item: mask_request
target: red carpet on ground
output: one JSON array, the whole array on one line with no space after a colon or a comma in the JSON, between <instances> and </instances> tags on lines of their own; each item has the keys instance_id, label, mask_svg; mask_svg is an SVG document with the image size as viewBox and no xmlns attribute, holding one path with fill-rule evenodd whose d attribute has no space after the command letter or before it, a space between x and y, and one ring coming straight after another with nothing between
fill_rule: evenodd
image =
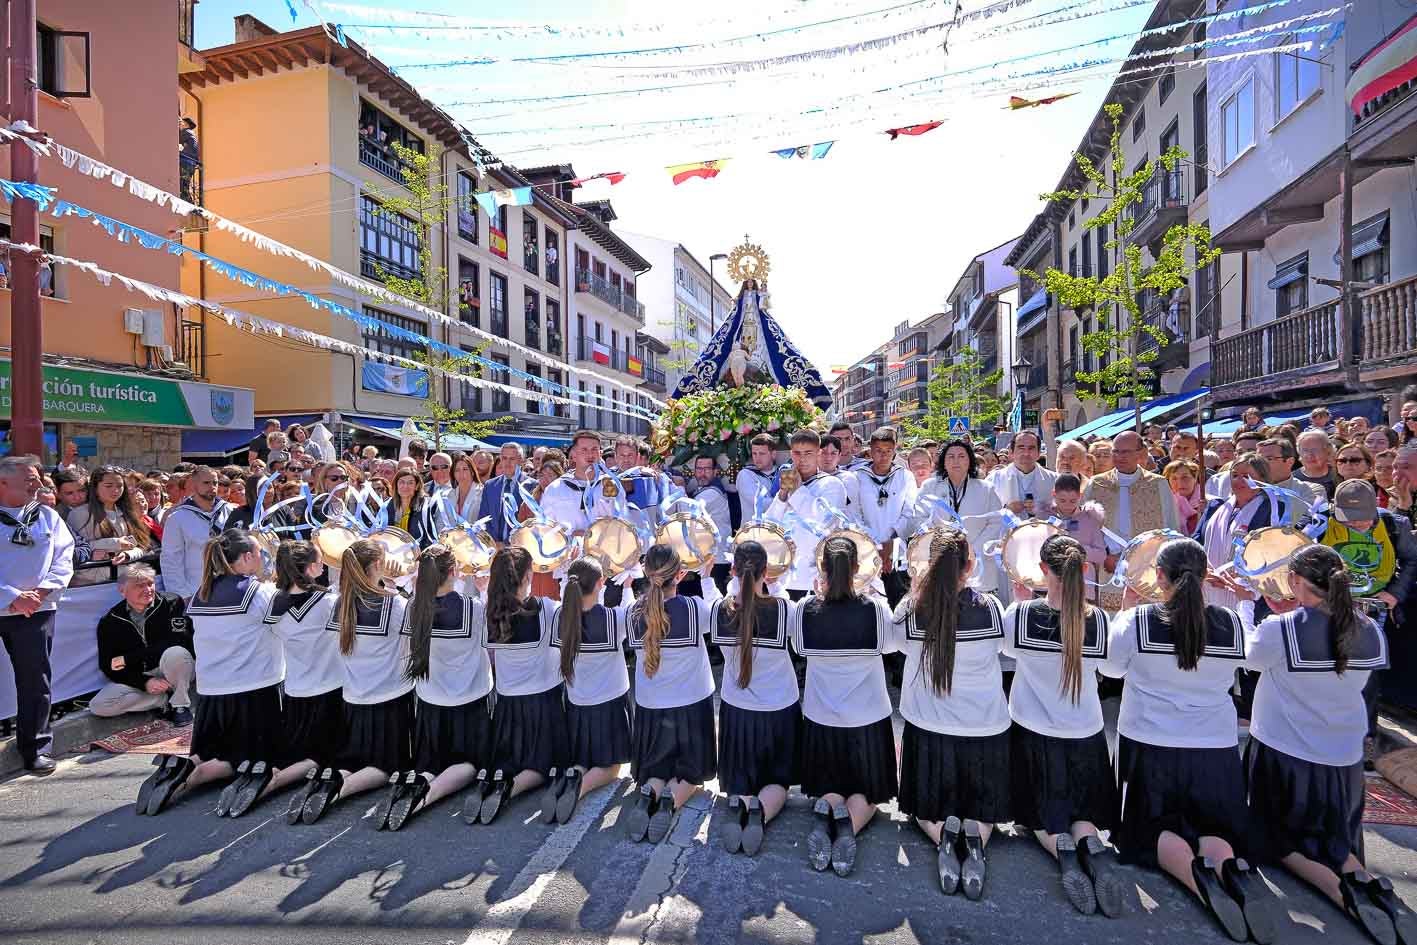
<instances>
[{"instance_id":1,"label":"red carpet on ground","mask_svg":"<svg viewBox=\"0 0 1417 945\"><path fill-rule=\"evenodd\" d=\"M162 719L153 719L93 742L90 749L100 749L113 753L166 754L185 754L189 752L192 729L190 725L179 728Z\"/></svg>"},{"instance_id":2,"label":"red carpet on ground","mask_svg":"<svg viewBox=\"0 0 1417 945\"><path fill-rule=\"evenodd\" d=\"M1365 806L1363 819L1365 823L1407 826L1417 826L1417 799L1398 788L1379 774L1369 773L1365 780Z\"/></svg>"}]
</instances>

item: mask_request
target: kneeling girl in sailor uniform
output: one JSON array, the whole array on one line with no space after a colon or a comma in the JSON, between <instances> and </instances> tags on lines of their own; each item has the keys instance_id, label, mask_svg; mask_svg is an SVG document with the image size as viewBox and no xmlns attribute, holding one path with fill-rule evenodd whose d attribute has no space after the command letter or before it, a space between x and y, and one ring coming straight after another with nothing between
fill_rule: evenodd
<instances>
[{"instance_id":1,"label":"kneeling girl in sailor uniform","mask_svg":"<svg viewBox=\"0 0 1417 945\"><path fill-rule=\"evenodd\" d=\"M242 788L244 806L248 808L270 779L281 739L281 709L280 684L285 674L281 643L263 621L276 588L257 579L261 564L258 546L246 531L232 530L211 538L205 546L202 581L187 611L192 620L199 696L189 756L159 755L153 759L157 768L139 789L137 812L158 815L174 797L201 784L230 778L244 765L248 782L253 764L261 763L262 777Z\"/></svg>"},{"instance_id":2,"label":"kneeling girl in sailor uniform","mask_svg":"<svg viewBox=\"0 0 1417 945\"><path fill-rule=\"evenodd\" d=\"M789 616L794 605L784 597L769 596L767 585L767 551L759 542L743 541L733 551L732 572L738 586L736 597L715 603L711 616L711 640L722 649L724 658L720 704L718 749L720 786L730 799L721 840L726 850L755 855L761 847L766 826L785 805L789 786L798 781L797 764L802 721L797 678L788 648Z\"/></svg>"},{"instance_id":3,"label":"kneeling girl in sailor uniform","mask_svg":"<svg viewBox=\"0 0 1417 945\"><path fill-rule=\"evenodd\" d=\"M344 738L343 665L339 656L338 637L327 629L334 612L336 595L320 583L325 569L317 548L307 541L285 541L279 546L276 559L276 585L278 589L265 620L284 645L285 660L283 760L290 763L288 770L303 772L298 777L307 778L304 790L295 792L287 805L286 817L288 824L298 822L311 787L319 783L308 775L316 768L333 765Z\"/></svg>"},{"instance_id":4,"label":"kneeling girl in sailor uniform","mask_svg":"<svg viewBox=\"0 0 1417 945\"><path fill-rule=\"evenodd\" d=\"M882 655L892 651L891 614L883 597L859 597L853 589L858 563L856 544L847 537L828 538L823 553L823 574L818 577L816 594L805 599L792 612L790 638L794 649L808 661L802 705L803 719L800 764L803 793L815 798L813 827L808 839L809 862L821 872L830 866L842 877L854 869L858 835L873 820L877 805L896 797L898 783L890 704Z\"/></svg>"},{"instance_id":5,"label":"kneeling girl in sailor uniform","mask_svg":"<svg viewBox=\"0 0 1417 945\"><path fill-rule=\"evenodd\" d=\"M1276 937L1274 898L1245 860L1250 818L1238 745L1236 712L1230 691L1245 655L1243 624L1234 611L1205 604L1202 590L1208 565L1205 547L1189 538L1164 543L1155 561L1164 603L1144 605L1118 614L1112 623L1103 674L1125 678L1118 727L1118 767L1123 796L1121 823L1114 836L1122 861L1158 866L1201 898L1233 940L1269 943Z\"/></svg>"},{"instance_id":6,"label":"kneeling girl in sailor uniform","mask_svg":"<svg viewBox=\"0 0 1417 945\"><path fill-rule=\"evenodd\" d=\"M1247 667L1261 674L1256 687L1245 761L1251 809L1266 832L1269 854L1326 895L1380 942L1417 942L1417 921L1394 894L1389 879L1370 876L1363 864L1362 816L1364 805L1363 740L1368 728L1362 690L1371 672L1388 667L1387 639L1372 621L1355 608L1343 559L1328 546L1312 545L1297 551L1289 565L1297 609L1267 617L1247 635ZM1250 604L1242 603L1242 616L1249 617Z\"/></svg>"},{"instance_id":7,"label":"kneeling girl in sailor uniform","mask_svg":"<svg viewBox=\"0 0 1417 945\"><path fill-rule=\"evenodd\" d=\"M565 685L569 748L559 771L553 767L544 797L541 818L543 823L568 823L579 800L591 791L615 781L632 755L629 679L623 647L626 636L627 612L634 599L626 584L621 603L613 609L602 604L606 583L601 564L593 557L581 557L568 567L560 604L556 612L551 644L559 655L559 670Z\"/></svg>"},{"instance_id":8,"label":"kneeling girl in sailor uniform","mask_svg":"<svg viewBox=\"0 0 1417 945\"><path fill-rule=\"evenodd\" d=\"M532 561L524 549L508 546L496 551L491 564L485 612L486 635L485 646L493 652L497 698L494 716L493 763L478 772L478 780L464 803L463 816L466 823L490 824L508 800L542 784L567 752L566 718L563 702L563 689L557 658L549 643L556 601L532 595Z\"/></svg>"},{"instance_id":9,"label":"kneeling girl in sailor uniform","mask_svg":"<svg viewBox=\"0 0 1417 945\"><path fill-rule=\"evenodd\" d=\"M1097 833L1115 826L1117 795L1097 689L1096 669L1107 654L1107 624L1104 612L1085 603L1086 551L1077 540L1058 534L1044 541L1039 553L1047 583L1046 598L1013 603L1005 613L1004 654L1017 662L1010 694L1012 791L1015 822L1034 831L1039 842L1059 863L1062 884L1069 901L1082 913L1091 914L1099 908L1113 918L1122 911L1124 885L1111 864L1112 854Z\"/></svg>"},{"instance_id":10,"label":"kneeling girl in sailor uniform","mask_svg":"<svg viewBox=\"0 0 1417 945\"><path fill-rule=\"evenodd\" d=\"M892 629L895 647L906 655L899 708L904 719L899 805L938 846L937 872L944 892L951 895L961 884L968 899L981 898L985 876L985 849L995 824L1012 820L1010 797L1010 718L999 658L1004 639L1003 607L995 597L967 587L976 563L965 532L953 526L939 526L931 532L929 569L897 609Z\"/></svg>"},{"instance_id":11,"label":"kneeling girl in sailor uniform","mask_svg":"<svg viewBox=\"0 0 1417 945\"><path fill-rule=\"evenodd\" d=\"M376 788L389 780L390 773L407 769L410 759L410 741L414 720L413 682L405 677L409 638L401 634L407 605L402 595L382 585L384 546L366 538L353 542L341 557L338 598L327 630L337 633L338 648L345 673L342 689L346 735L336 764L319 769L299 818L308 825L316 822L333 803Z\"/></svg>"},{"instance_id":12,"label":"kneeling girl in sailor uniform","mask_svg":"<svg viewBox=\"0 0 1417 945\"><path fill-rule=\"evenodd\" d=\"M629 612L629 642L636 655L635 710L632 751L632 774L640 789L634 806L627 816L627 830L632 840L658 842L668 833L674 813L717 772L712 697L714 686L705 640L710 623L710 605L721 598L716 584L711 580L712 559L700 571L704 597L678 596L678 584L686 573L675 550L667 545L652 545L644 560L646 593Z\"/></svg>"},{"instance_id":13,"label":"kneeling girl in sailor uniform","mask_svg":"<svg viewBox=\"0 0 1417 945\"><path fill-rule=\"evenodd\" d=\"M483 604L456 589L462 583L455 556L447 546L435 543L419 554L413 597L407 609L403 632L409 639L409 657L405 676L414 681L417 702L411 769L391 775L389 794L376 810L376 822L396 832L414 814L472 783L480 766L488 763L492 745L492 719L488 696L493 686L490 662L484 646Z\"/></svg>"}]
</instances>

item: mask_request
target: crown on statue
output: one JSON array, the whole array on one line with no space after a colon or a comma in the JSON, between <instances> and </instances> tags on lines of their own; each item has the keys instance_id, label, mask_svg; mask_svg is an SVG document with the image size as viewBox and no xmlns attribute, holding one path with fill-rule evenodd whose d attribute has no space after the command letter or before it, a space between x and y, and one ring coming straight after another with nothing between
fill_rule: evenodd
<instances>
[{"instance_id":1,"label":"crown on statue","mask_svg":"<svg viewBox=\"0 0 1417 945\"><path fill-rule=\"evenodd\" d=\"M733 280L741 284L750 280L756 280L760 288L765 284L770 268L769 257L762 247L751 242L745 233L744 242L730 252L728 256L728 273Z\"/></svg>"}]
</instances>

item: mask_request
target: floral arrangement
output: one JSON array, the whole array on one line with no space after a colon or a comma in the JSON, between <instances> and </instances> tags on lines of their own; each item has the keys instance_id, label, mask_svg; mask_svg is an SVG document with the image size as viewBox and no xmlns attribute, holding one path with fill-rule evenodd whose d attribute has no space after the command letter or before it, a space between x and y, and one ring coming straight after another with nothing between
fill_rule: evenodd
<instances>
[{"instance_id":1,"label":"floral arrangement","mask_svg":"<svg viewBox=\"0 0 1417 945\"><path fill-rule=\"evenodd\" d=\"M723 387L671 400L655 425L651 435L651 446L657 455L676 466L698 455L708 455L720 460L720 465L749 462L748 444L753 435L764 432L774 434L782 441L797 429L810 428L825 432L826 422L824 413L811 402L803 388L769 385L747 385L740 387Z\"/></svg>"}]
</instances>

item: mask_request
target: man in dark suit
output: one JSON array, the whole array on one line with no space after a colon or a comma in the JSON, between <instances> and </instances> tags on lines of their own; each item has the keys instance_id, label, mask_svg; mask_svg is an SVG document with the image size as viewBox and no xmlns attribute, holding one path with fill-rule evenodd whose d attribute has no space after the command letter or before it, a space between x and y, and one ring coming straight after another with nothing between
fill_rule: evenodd
<instances>
[{"instance_id":1,"label":"man in dark suit","mask_svg":"<svg viewBox=\"0 0 1417 945\"><path fill-rule=\"evenodd\" d=\"M489 481L483 491L478 514L479 518L491 518L486 527L495 541L500 545L507 541L510 528L503 510L508 503L513 510L520 507L521 499L517 485L526 478L522 472L525 454L521 445L511 441L501 447L497 468L498 475ZM510 498L504 503L504 495ZM515 519L515 510L512 515Z\"/></svg>"}]
</instances>

